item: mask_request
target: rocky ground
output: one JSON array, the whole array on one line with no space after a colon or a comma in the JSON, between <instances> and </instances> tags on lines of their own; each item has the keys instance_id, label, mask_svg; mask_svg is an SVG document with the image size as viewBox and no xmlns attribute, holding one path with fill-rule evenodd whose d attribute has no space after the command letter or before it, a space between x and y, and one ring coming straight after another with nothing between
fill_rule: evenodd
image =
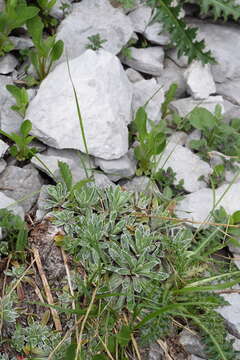
<instances>
[{"instance_id":1,"label":"rocky ground","mask_svg":"<svg viewBox=\"0 0 240 360\"><path fill-rule=\"evenodd\" d=\"M46 215L45 204L47 185L54 183L48 172L59 178L58 161L65 161L72 170L74 181L83 180L86 176L79 158L79 152L86 153L80 130L76 107L66 61L67 55L73 81L78 95L91 162L96 185L102 187L121 185L130 190L141 190L148 179L136 175L137 164L134 154L134 144L129 143L129 126L137 109L142 106L156 93L145 108L151 120L158 121L161 117L161 105L164 101L166 91L173 82L178 84L176 98L169 106L183 118L196 107L200 106L214 112L216 105L221 105L224 123L229 124L231 119L240 117L240 32L238 24L214 22L210 18L200 19L195 17L196 9L194 5L185 8L185 15L188 23L199 27L199 37L204 39L216 59L216 64L203 66L195 60L190 66L184 56L178 58L175 49L169 47L170 39L168 34L163 31L161 23L151 23L152 10L141 2L131 11L123 10L107 0L84 0L78 3L67 0L69 4L68 14L64 17L58 0L51 15L61 20L57 32L57 38L64 41L65 53L40 85L28 89L30 101L25 117L33 123L34 146L38 149L38 159L34 157L30 162L19 162L9 154L9 144L5 138L0 139L0 208L8 208L38 228ZM188 218L196 228L205 221L215 201L217 208L223 207L229 215L240 210L240 183L237 160L234 169L225 169L222 180L213 193L209 179L215 166L223 163L224 156L216 150L208 159L204 158L189 145L191 140L200 140L202 131L195 129L191 133L174 129L169 133L168 143L157 166L166 170L171 167L176 175L175 184L182 180L184 196L175 206L175 215L181 219ZM18 131L23 118L11 109L14 100L6 89L7 84L20 84L27 66L15 51L0 58L0 128L7 133ZM240 351L240 298L237 292L222 295L230 304L218 310L226 321L236 349ZM195 360L206 359L202 346L197 336L183 329L177 341L183 355L174 358ZM105 41L99 51L85 50L89 35L99 34ZM16 51L32 47L32 41L23 33L12 38ZM141 48L130 46L131 57L120 51L131 39L145 41L149 46ZM160 344L154 344L148 355L149 360L165 359ZM232 245L230 249L236 265L240 269L240 249ZM29 74L35 74L30 65L27 70Z\"/></svg>"}]
</instances>

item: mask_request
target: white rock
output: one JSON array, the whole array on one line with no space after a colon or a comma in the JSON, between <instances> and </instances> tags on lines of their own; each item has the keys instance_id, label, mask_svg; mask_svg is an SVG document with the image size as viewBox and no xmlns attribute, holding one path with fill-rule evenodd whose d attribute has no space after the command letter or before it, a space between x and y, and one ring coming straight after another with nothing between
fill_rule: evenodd
<instances>
[{"instance_id":1,"label":"white rock","mask_svg":"<svg viewBox=\"0 0 240 360\"><path fill-rule=\"evenodd\" d=\"M57 0L53 7L52 7L50 11L50 15L60 20L64 18L64 16L68 15L71 11L72 9L72 5L70 4L74 1L72 0ZM63 3L65 6L65 10L63 10Z\"/></svg>"},{"instance_id":2,"label":"white rock","mask_svg":"<svg viewBox=\"0 0 240 360\"><path fill-rule=\"evenodd\" d=\"M132 119L131 114L132 86L127 77L118 58L102 49L98 52L87 50L83 55L69 62L71 73L78 96L88 148L89 154L109 160L118 158L124 155L128 150L128 132L127 125ZM26 118L31 120L33 124L33 135L37 136L43 142L50 146L58 148L70 148L85 151L80 128L73 91L71 85L67 69L67 63L58 65L41 84L37 94L30 104L27 111ZM60 83L60 87L55 85Z\"/></svg>"},{"instance_id":3,"label":"white rock","mask_svg":"<svg viewBox=\"0 0 240 360\"><path fill-rule=\"evenodd\" d=\"M47 190L48 186L49 185L43 185L41 188L37 202L37 210L35 216L35 221L41 221L45 215L46 215L49 210L46 210L45 205L46 207L46 200L49 198Z\"/></svg>"},{"instance_id":4,"label":"white rock","mask_svg":"<svg viewBox=\"0 0 240 360\"><path fill-rule=\"evenodd\" d=\"M164 97L164 92L154 78L148 80L144 79L133 84L133 100L132 104L133 114L135 114L139 107L145 105L148 101L148 103L145 109L148 115L148 118L154 121L159 121L161 118L161 106L164 101L165 95Z\"/></svg>"},{"instance_id":5,"label":"white rock","mask_svg":"<svg viewBox=\"0 0 240 360\"><path fill-rule=\"evenodd\" d=\"M153 75L154 76L159 76L162 72L163 69L164 51L162 47L157 46L155 47L141 48L143 49L131 47L129 48L131 52L131 58L123 57L121 59L123 63L141 72Z\"/></svg>"},{"instance_id":6,"label":"white rock","mask_svg":"<svg viewBox=\"0 0 240 360\"><path fill-rule=\"evenodd\" d=\"M23 37L9 36L9 38L12 42L14 45L14 49L17 50L21 50L29 48L34 46L32 40L30 38L22 36Z\"/></svg>"},{"instance_id":7,"label":"white rock","mask_svg":"<svg viewBox=\"0 0 240 360\"><path fill-rule=\"evenodd\" d=\"M240 53L235 49L238 49L240 45L240 34L239 29L237 25L233 25L227 24L228 25L220 24L222 25L208 23L204 21L196 20L194 18L194 21L190 21L190 24L199 27L199 32L198 39L204 39L208 48L211 49L212 53L216 60L217 64L212 65L212 71L215 82L223 82L228 79L232 79L239 76L240 57Z\"/></svg>"},{"instance_id":8,"label":"white rock","mask_svg":"<svg viewBox=\"0 0 240 360\"><path fill-rule=\"evenodd\" d=\"M179 338L179 342L186 352L200 357L205 358L204 346L203 345L200 341L200 338L196 335L195 335L191 332L187 330L183 330L180 334Z\"/></svg>"},{"instance_id":9,"label":"white rock","mask_svg":"<svg viewBox=\"0 0 240 360\"><path fill-rule=\"evenodd\" d=\"M46 152L38 154L38 158L42 161L42 163L37 160L34 156L31 160L31 162L34 166L50 176L48 169L50 170L53 175L57 178L59 177L59 172L58 161L64 162L68 164L71 170L74 182L87 178L82 164L83 161L87 169L89 168L88 160L86 156L78 151L74 150L61 150L50 148ZM93 169L93 163L90 159L90 165Z\"/></svg>"},{"instance_id":10,"label":"white rock","mask_svg":"<svg viewBox=\"0 0 240 360\"><path fill-rule=\"evenodd\" d=\"M57 32L57 39L60 39L64 41L65 46L69 59L75 58L82 54L86 50L86 46L89 42L88 37L94 35L99 34L102 40L108 40L101 46L106 50L114 54L119 53L122 48L130 39L133 33L133 29L130 19L126 16L118 9L113 8L110 4L108 0L84 0L79 3L73 5L72 13L63 20L60 25ZM64 55L59 61L62 62L66 60Z\"/></svg>"},{"instance_id":11,"label":"white rock","mask_svg":"<svg viewBox=\"0 0 240 360\"><path fill-rule=\"evenodd\" d=\"M2 140L0 138L0 158L2 158L6 152L9 147L8 144L7 144Z\"/></svg>"},{"instance_id":12,"label":"white rock","mask_svg":"<svg viewBox=\"0 0 240 360\"><path fill-rule=\"evenodd\" d=\"M211 219L210 214L214 206L214 198L212 189L205 188L188 195L180 202L178 204L176 208L176 215L180 218L187 218L194 221L199 222L203 222ZM215 192L215 204L218 205L214 208L218 209L221 205L229 215L239 210L240 196L240 182L233 184L229 189L229 184L225 184L218 188ZM198 228L200 224L193 224L194 227ZM224 192L226 194L223 196Z\"/></svg>"},{"instance_id":13,"label":"white rock","mask_svg":"<svg viewBox=\"0 0 240 360\"><path fill-rule=\"evenodd\" d=\"M184 74L187 85L187 89L189 94L190 95L195 99L205 99L209 97L209 95L214 94L216 91L216 86L211 73L211 69L209 65L208 64L204 65L198 61L194 61L187 69Z\"/></svg>"},{"instance_id":14,"label":"white rock","mask_svg":"<svg viewBox=\"0 0 240 360\"><path fill-rule=\"evenodd\" d=\"M11 94L7 91L6 86L8 84L12 84L12 82L11 77L5 76L1 76L0 74L0 129L8 133L15 132L19 131L19 128L22 121L22 117L15 112L11 108L15 101Z\"/></svg>"},{"instance_id":15,"label":"white rock","mask_svg":"<svg viewBox=\"0 0 240 360\"><path fill-rule=\"evenodd\" d=\"M171 102L170 106L173 110L177 111L180 116L184 117L190 113L195 107L202 107L208 110L213 113L215 109L216 105L221 105L223 115L224 113L224 102L222 96L209 96L207 99L203 100L195 100L191 98L189 98L179 99Z\"/></svg>"},{"instance_id":16,"label":"white rock","mask_svg":"<svg viewBox=\"0 0 240 360\"><path fill-rule=\"evenodd\" d=\"M174 143L180 145L185 145L188 139L188 135L185 132L181 131L177 131L175 132L170 136L169 141L169 142Z\"/></svg>"},{"instance_id":17,"label":"white rock","mask_svg":"<svg viewBox=\"0 0 240 360\"><path fill-rule=\"evenodd\" d=\"M116 160L106 160L98 158L95 158L95 162L96 166L99 166L102 171L107 174L110 180L114 181L118 181L119 179L126 178L130 177L134 175L136 170L136 160L135 160L131 150L127 153L127 154Z\"/></svg>"},{"instance_id":18,"label":"white rock","mask_svg":"<svg viewBox=\"0 0 240 360\"><path fill-rule=\"evenodd\" d=\"M223 96L224 96L224 98L238 105L240 105L240 76L239 78L227 80L225 82L216 84L217 92L219 94Z\"/></svg>"},{"instance_id":19,"label":"white rock","mask_svg":"<svg viewBox=\"0 0 240 360\"><path fill-rule=\"evenodd\" d=\"M158 83L163 87L164 92L166 92L173 83L177 84L178 86L175 96L177 98L184 96L184 95L186 91L186 82L183 75L184 74L184 70L173 62L172 60L168 59L166 59L164 63L164 69L161 74L157 79Z\"/></svg>"},{"instance_id":20,"label":"white rock","mask_svg":"<svg viewBox=\"0 0 240 360\"><path fill-rule=\"evenodd\" d=\"M224 100L224 110L225 108L224 116L224 121L227 123L229 123L231 119L236 118L240 118L240 106L236 105L225 99Z\"/></svg>"},{"instance_id":21,"label":"white rock","mask_svg":"<svg viewBox=\"0 0 240 360\"><path fill-rule=\"evenodd\" d=\"M157 168L167 170L168 167L171 167L176 174L176 178L175 183L177 184L180 180L184 180L183 186L185 190L189 192L193 192L205 187L206 187L206 183L198 178L202 176L207 179L212 172L212 170L210 166L196 155L189 150L189 149L171 142L172 143L168 143L163 153L159 156L159 160Z\"/></svg>"},{"instance_id":22,"label":"white rock","mask_svg":"<svg viewBox=\"0 0 240 360\"><path fill-rule=\"evenodd\" d=\"M159 22L155 22L153 23L148 25L145 30L143 34L146 39L150 42L157 45L168 45L170 42L170 34L165 31L164 30L163 24Z\"/></svg>"},{"instance_id":23,"label":"white rock","mask_svg":"<svg viewBox=\"0 0 240 360\"><path fill-rule=\"evenodd\" d=\"M190 144L192 140L200 140L201 138L201 131L197 129L193 130L188 136L187 143L186 141L186 146L191 149L191 148Z\"/></svg>"},{"instance_id":24,"label":"white rock","mask_svg":"<svg viewBox=\"0 0 240 360\"><path fill-rule=\"evenodd\" d=\"M150 21L152 15L152 11L151 7L147 6L141 6L136 9L130 12L128 16L130 18L133 28L134 31L142 34L146 28Z\"/></svg>"},{"instance_id":25,"label":"white rock","mask_svg":"<svg viewBox=\"0 0 240 360\"><path fill-rule=\"evenodd\" d=\"M89 183L89 186L94 185L95 185L99 188L103 189L111 187L116 187L116 186L105 174L94 172L94 183Z\"/></svg>"},{"instance_id":26,"label":"white rock","mask_svg":"<svg viewBox=\"0 0 240 360\"><path fill-rule=\"evenodd\" d=\"M228 294L224 294L220 295L230 304L225 306L216 309L216 310L225 320L229 329L229 332L233 335L239 338L240 336L240 307L239 294L237 293L226 293ZM236 288L239 290L239 287Z\"/></svg>"},{"instance_id":27,"label":"white rock","mask_svg":"<svg viewBox=\"0 0 240 360\"><path fill-rule=\"evenodd\" d=\"M7 54L1 58L0 59L0 74L1 74L5 75L10 73L14 70L18 63L17 59L11 54Z\"/></svg>"},{"instance_id":28,"label":"white rock","mask_svg":"<svg viewBox=\"0 0 240 360\"><path fill-rule=\"evenodd\" d=\"M2 159L0 159L0 174L6 169L7 165L6 161Z\"/></svg>"},{"instance_id":29,"label":"white rock","mask_svg":"<svg viewBox=\"0 0 240 360\"><path fill-rule=\"evenodd\" d=\"M166 55L177 65L182 68L186 68L188 65L188 57L184 55L178 56L178 52L176 48L172 48L172 49L167 50Z\"/></svg>"},{"instance_id":30,"label":"white rock","mask_svg":"<svg viewBox=\"0 0 240 360\"><path fill-rule=\"evenodd\" d=\"M133 179L126 181L120 181L120 183L124 190L136 192L142 192L159 194L159 190L155 182L151 182L151 179L145 176L138 176L140 177L135 176Z\"/></svg>"},{"instance_id":31,"label":"white rock","mask_svg":"<svg viewBox=\"0 0 240 360\"><path fill-rule=\"evenodd\" d=\"M142 75L138 72L135 70L131 68L128 68L126 71L126 75L127 75L130 82L135 83L144 79Z\"/></svg>"},{"instance_id":32,"label":"white rock","mask_svg":"<svg viewBox=\"0 0 240 360\"><path fill-rule=\"evenodd\" d=\"M6 208L10 211L12 211L15 215L19 215L23 220L24 218L24 211L22 207L19 205L15 203L17 202L13 199L5 195L4 193L0 192L0 209Z\"/></svg>"}]
</instances>

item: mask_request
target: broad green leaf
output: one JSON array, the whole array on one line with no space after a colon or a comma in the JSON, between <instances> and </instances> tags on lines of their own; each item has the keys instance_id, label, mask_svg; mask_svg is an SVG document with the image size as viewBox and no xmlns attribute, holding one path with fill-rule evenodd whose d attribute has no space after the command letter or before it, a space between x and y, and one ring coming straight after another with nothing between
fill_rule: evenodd
<instances>
[{"instance_id":1,"label":"broad green leaf","mask_svg":"<svg viewBox=\"0 0 240 360\"><path fill-rule=\"evenodd\" d=\"M201 107L199 107L193 109L189 116L189 120L192 126L197 129L202 130L207 130L205 129L211 130L217 125L217 121L214 115L206 109Z\"/></svg>"},{"instance_id":2,"label":"broad green leaf","mask_svg":"<svg viewBox=\"0 0 240 360\"><path fill-rule=\"evenodd\" d=\"M24 137L28 137L26 136L28 135L32 128L32 124L30 120L25 120L22 124L20 128L20 131Z\"/></svg>"},{"instance_id":3,"label":"broad green leaf","mask_svg":"<svg viewBox=\"0 0 240 360\"><path fill-rule=\"evenodd\" d=\"M147 135L147 114L144 108L145 107L140 107L137 111L135 116L134 123L134 124L136 127L139 135L140 141L143 141L144 139Z\"/></svg>"},{"instance_id":4,"label":"broad green leaf","mask_svg":"<svg viewBox=\"0 0 240 360\"><path fill-rule=\"evenodd\" d=\"M132 331L130 327L125 325L123 325L120 331L117 335L117 337L116 335L117 341L121 346L126 347L131 339L131 335Z\"/></svg>"},{"instance_id":5,"label":"broad green leaf","mask_svg":"<svg viewBox=\"0 0 240 360\"><path fill-rule=\"evenodd\" d=\"M54 45L51 51L50 56L52 62L53 60L53 62L58 60L62 55L64 47L64 44L62 40L58 40Z\"/></svg>"},{"instance_id":6,"label":"broad green leaf","mask_svg":"<svg viewBox=\"0 0 240 360\"><path fill-rule=\"evenodd\" d=\"M72 188L72 182L73 182L71 170L68 164L64 162L60 161L58 161L58 165L60 172L62 178L69 192Z\"/></svg>"},{"instance_id":7,"label":"broad green leaf","mask_svg":"<svg viewBox=\"0 0 240 360\"><path fill-rule=\"evenodd\" d=\"M169 88L167 92L165 94L165 99L161 107L162 117L163 118L165 118L168 112L169 105L174 99L178 85L173 83Z\"/></svg>"},{"instance_id":8,"label":"broad green leaf","mask_svg":"<svg viewBox=\"0 0 240 360\"><path fill-rule=\"evenodd\" d=\"M39 16L35 16L35 17L27 21L27 25L28 31L30 35L32 38L34 45L38 48L40 48L42 43L42 39L43 33L44 25L40 17Z\"/></svg>"}]
</instances>

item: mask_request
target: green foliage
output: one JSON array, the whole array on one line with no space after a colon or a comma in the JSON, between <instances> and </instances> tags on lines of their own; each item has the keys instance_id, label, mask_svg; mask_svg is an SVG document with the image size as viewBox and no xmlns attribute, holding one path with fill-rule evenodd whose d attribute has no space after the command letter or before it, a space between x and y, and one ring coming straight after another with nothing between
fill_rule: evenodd
<instances>
[{"instance_id":1,"label":"green foliage","mask_svg":"<svg viewBox=\"0 0 240 360\"><path fill-rule=\"evenodd\" d=\"M0 56L1 56L10 51L14 49L14 45L8 38L9 34L15 29L24 25L27 20L32 18L36 16L39 11L38 7L31 6L27 6L24 1L18 0L7 0L6 2L4 11L0 12Z\"/></svg>"},{"instance_id":2,"label":"green foliage","mask_svg":"<svg viewBox=\"0 0 240 360\"><path fill-rule=\"evenodd\" d=\"M135 147L134 151L136 158L138 161L138 166L137 175L143 175L141 174L149 175L155 170L156 166L156 156L160 154L164 149L166 145L166 137L164 131L165 124L162 120L158 123L154 123L153 121L148 120L146 111L144 107L141 107L137 110L133 124L136 129L137 133L137 137L136 138L139 143L140 144ZM151 128L150 130L146 129L148 124L150 124Z\"/></svg>"},{"instance_id":3,"label":"green foliage","mask_svg":"<svg viewBox=\"0 0 240 360\"><path fill-rule=\"evenodd\" d=\"M192 127L196 129L201 130L201 140L192 140L190 143L191 148L198 151L204 159L208 159L208 152L213 151L218 151L225 155L229 156L238 157L240 156L240 119L234 119L228 124L223 121L221 113L221 107L217 105L214 115L206 109L199 107L192 110L187 119Z\"/></svg>"},{"instance_id":4,"label":"green foliage","mask_svg":"<svg viewBox=\"0 0 240 360\"><path fill-rule=\"evenodd\" d=\"M240 5L236 5L236 0L197 0L198 5L199 4L201 11L204 14L208 14L210 10L213 14L215 20L219 18L223 18L225 21L230 17L232 17L236 22L240 17Z\"/></svg>"},{"instance_id":5,"label":"green foliage","mask_svg":"<svg viewBox=\"0 0 240 360\"><path fill-rule=\"evenodd\" d=\"M136 194L123 191L118 187L101 190L86 184L71 193L72 181L67 169L61 165L66 182L49 187L49 200L48 207L52 205L55 209L50 213L54 224L63 228L65 235L58 243L83 270L84 278L77 275L73 282L75 300L80 301L84 298L85 310L90 304L94 288L97 294L84 331L84 344L81 350L81 355L85 360L97 359L100 353L104 360L106 347L113 356L117 354L123 360L127 350L130 355L132 350L132 334L139 339L139 344L150 343L160 337L170 336L172 328L172 319L176 318L185 325L198 328L203 340L207 345L206 352L210 359L235 359L235 354L230 343L225 340L226 333L222 318L214 311L217 307L226 304L224 300L212 291L228 288L239 282L240 271L230 272L226 262L218 260L217 263L222 270L220 274L216 272L217 267L211 255L217 250L226 246L225 236L219 229L211 228L194 234L193 231L180 224L160 219L169 215L164 202L158 197L153 198L142 193ZM74 356L76 349L74 342L68 347L68 353ZM213 321L219 333L211 330ZM240 217L236 213L235 220L239 221ZM66 314L71 310L65 307ZM128 322L124 321L127 316Z\"/></svg>"},{"instance_id":6,"label":"green foliage","mask_svg":"<svg viewBox=\"0 0 240 360\"><path fill-rule=\"evenodd\" d=\"M161 169L156 172L153 176L153 180L155 180L158 186L159 190L165 198L169 200L174 199L181 193L184 193L184 189L183 186L184 182L183 180L179 181L176 185L176 175L173 171L172 168L169 167L167 170Z\"/></svg>"},{"instance_id":7,"label":"green foliage","mask_svg":"<svg viewBox=\"0 0 240 360\"><path fill-rule=\"evenodd\" d=\"M6 209L0 209L0 227L2 230L2 240L0 240L0 256L7 256L10 252L17 256L21 256L25 249L27 245L28 230L26 225L24 221L18 216L13 214Z\"/></svg>"},{"instance_id":8,"label":"green foliage","mask_svg":"<svg viewBox=\"0 0 240 360\"><path fill-rule=\"evenodd\" d=\"M27 27L30 35L31 35L35 48L29 52L29 55L31 62L35 69L38 77L41 82L48 74L54 62L55 62L62 56L64 45L62 40L56 41L56 37L55 35L44 38L43 35L44 24L39 16L35 16L35 17L27 21Z\"/></svg>"},{"instance_id":9,"label":"green foliage","mask_svg":"<svg viewBox=\"0 0 240 360\"><path fill-rule=\"evenodd\" d=\"M129 9L133 8L136 3L136 1L134 0L118 0L119 3L125 8Z\"/></svg>"},{"instance_id":10,"label":"green foliage","mask_svg":"<svg viewBox=\"0 0 240 360\"><path fill-rule=\"evenodd\" d=\"M103 44L108 41L104 39L101 39L101 37L99 33L96 34L88 37L89 42L90 43L86 45L87 50L88 49L91 49L95 51L100 50L98 49L102 48L102 44Z\"/></svg>"},{"instance_id":11,"label":"green foliage","mask_svg":"<svg viewBox=\"0 0 240 360\"><path fill-rule=\"evenodd\" d=\"M30 120L25 120L21 125L20 130L20 134L14 133L9 134L0 129L0 133L8 138L14 142L14 143L15 144L10 147L10 152L13 157L20 161L24 161L30 159L36 154L37 150L33 147L29 147L29 145L34 138L34 136L30 136L29 134L32 128L32 125Z\"/></svg>"},{"instance_id":12,"label":"green foliage","mask_svg":"<svg viewBox=\"0 0 240 360\"><path fill-rule=\"evenodd\" d=\"M29 101L28 94L25 88L20 88L14 85L6 85L7 90L8 90L15 99L16 101L16 105L14 105L10 108L13 110L17 112L23 117L25 116L25 114Z\"/></svg>"},{"instance_id":13,"label":"green foliage","mask_svg":"<svg viewBox=\"0 0 240 360\"><path fill-rule=\"evenodd\" d=\"M40 13L39 14L43 22L45 27L51 29L56 26L58 22L57 19L56 19L50 15L51 10L56 3L57 0L37 0L37 4L40 9Z\"/></svg>"},{"instance_id":14,"label":"green foliage","mask_svg":"<svg viewBox=\"0 0 240 360\"><path fill-rule=\"evenodd\" d=\"M203 40L199 41L196 38L197 32L197 28L188 27L184 20L180 17L180 13L182 9L182 5L172 6L172 0L150 0L149 3L151 6L156 8L156 13L152 21L159 21L163 23L165 30L169 32L171 37L172 44L176 47L178 52L178 56L184 55L188 57L189 63L195 59L200 61L204 64L209 63L214 63L215 61L209 50L204 52L205 44Z\"/></svg>"}]
</instances>

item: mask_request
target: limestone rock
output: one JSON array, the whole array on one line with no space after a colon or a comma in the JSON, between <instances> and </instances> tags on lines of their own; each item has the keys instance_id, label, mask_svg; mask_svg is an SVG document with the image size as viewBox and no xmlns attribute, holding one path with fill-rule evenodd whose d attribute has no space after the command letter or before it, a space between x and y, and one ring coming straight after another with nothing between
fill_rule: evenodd
<instances>
[{"instance_id":1,"label":"limestone rock","mask_svg":"<svg viewBox=\"0 0 240 360\"><path fill-rule=\"evenodd\" d=\"M213 113L215 109L216 105L220 105L222 109L222 113L224 114L224 102L222 96L209 96L207 99L203 100L195 100L191 98L189 98L179 99L171 102L170 106L173 110L177 111L180 116L184 117L192 111L197 106L205 108L211 112Z\"/></svg>"},{"instance_id":2,"label":"limestone rock","mask_svg":"<svg viewBox=\"0 0 240 360\"><path fill-rule=\"evenodd\" d=\"M228 294L223 294L221 295L224 299L226 301L230 304L216 309L217 312L225 319L228 329L230 333L238 338L240 338L240 307L239 294L237 293L226 293ZM237 288L238 288L239 291L239 285Z\"/></svg>"},{"instance_id":3,"label":"limestone rock","mask_svg":"<svg viewBox=\"0 0 240 360\"><path fill-rule=\"evenodd\" d=\"M22 121L22 117L16 113L16 112L11 109L11 106L14 105L14 100L11 94L7 91L6 86L8 84L12 84L12 82L11 77L7 76L1 76L0 74L0 129L8 133L15 132L19 130L20 125Z\"/></svg>"},{"instance_id":4,"label":"limestone rock","mask_svg":"<svg viewBox=\"0 0 240 360\"><path fill-rule=\"evenodd\" d=\"M37 168L44 172L48 175L51 176L48 171L48 168L56 178L59 178L59 172L58 161L64 162L68 164L71 170L74 182L82 180L86 178L86 175L83 167L82 166L81 159L85 164L88 169L89 167L87 157L83 154L78 151L74 150L60 150L51 148L47 148L49 149L45 152L38 154L38 158L43 162L39 162L34 156L31 160L31 163ZM92 160L90 163L91 168L94 168ZM46 167L42 165L45 163Z\"/></svg>"},{"instance_id":5,"label":"limestone rock","mask_svg":"<svg viewBox=\"0 0 240 360\"><path fill-rule=\"evenodd\" d=\"M47 213L49 211L45 209L46 201L48 198L48 193L47 191L48 185L43 185L41 188L37 202L37 209L35 217L35 221L41 221Z\"/></svg>"},{"instance_id":6,"label":"limestone rock","mask_svg":"<svg viewBox=\"0 0 240 360\"><path fill-rule=\"evenodd\" d=\"M206 187L206 183L198 178L203 177L208 178L212 171L211 167L205 162L187 148L176 144L171 142L167 144L167 145L163 153L159 155L158 169L162 168L166 171L169 166L176 174L176 184L181 180L185 180L183 186L185 190L189 192L193 192Z\"/></svg>"},{"instance_id":7,"label":"limestone rock","mask_svg":"<svg viewBox=\"0 0 240 360\"><path fill-rule=\"evenodd\" d=\"M159 22L155 22L153 23L148 25L145 30L143 34L146 39L150 42L157 45L168 45L170 42L170 34L165 31L164 30L163 24Z\"/></svg>"},{"instance_id":8,"label":"limestone rock","mask_svg":"<svg viewBox=\"0 0 240 360\"><path fill-rule=\"evenodd\" d=\"M0 58L0 74L1 74L5 75L10 73L14 70L18 63L18 60L11 54L7 54Z\"/></svg>"},{"instance_id":9,"label":"limestone rock","mask_svg":"<svg viewBox=\"0 0 240 360\"><path fill-rule=\"evenodd\" d=\"M103 189L111 187L116 187L116 185L104 174L96 172L94 172L94 183L89 183L89 186L94 185L98 187L99 188Z\"/></svg>"},{"instance_id":10,"label":"limestone rock","mask_svg":"<svg viewBox=\"0 0 240 360\"><path fill-rule=\"evenodd\" d=\"M187 330L183 330L180 335L179 338L179 342L187 353L192 354L198 356L202 358L205 358L204 346L201 343L198 337L198 336L195 335L191 333Z\"/></svg>"},{"instance_id":11,"label":"limestone rock","mask_svg":"<svg viewBox=\"0 0 240 360\"><path fill-rule=\"evenodd\" d=\"M4 159L0 159L0 174L6 169L7 165L6 161Z\"/></svg>"},{"instance_id":12,"label":"limestone rock","mask_svg":"<svg viewBox=\"0 0 240 360\"><path fill-rule=\"evenodd\" d=\"M148 101L148 103L145 109L148 115L148 118L154 121L159 121L161 118L161 106L164 101L164 92L154 78L148 80L144 79L133 84L133 102L132 104L133 114L135 114L139 107L145 105Z\"/></svg>"},{"instance_id":13,"label":"limestone rock","mask_svg":"<svg viewBox=\"0 0 240 360\"><path fill-rule=\"evenodd\" d=\"M127 125L131 120L132 86L127 77L118 58L103 49L98 52L87 50L84 54L79 57L74 59L69 62L72 76L78 97L82 116L89 154L108 160L116 159L124 155L128 150L128 132ZM85 153L85 147L82 137L76 105L72 88L67 69L67 64L63 63L56 67L41 84L38 92L29 105L26 118L31 120L33 124L33 129L32 133L40 140L50 146L61 149L68 148L80 150Z\"/></svg>"},{"instance_id":14,"label":"limestone rock","mask_svg":"<svg viewBox=\"0 0 240 360\"><path fill-rule=\"evenodd\" d=\"M138 71L155 76L160 76L160 73L161 75L163 69L164 51L162 47L157 46L155 47L142 48L137 48L131 47L129 48L131 52L131 58L126 57L122 57L121 59L123 63L129 66Z\"/></svg>"},{"instance_id":15,"label":"limestone rock","mask_svg":"<svg viewBox=\"0 0 240 360\"><path fill-rule=\"evenodd\" d=\"M17 50L21 50L30 48L34 46L32 40L29 38L25 36L19 37L13 36L9 36L9 38L12 42L14 45L14 49Z\"/></svg>"},{"instance_id":16,"label":"limestone rock","mask_svg":"<svg viewBox=\"0 0 240 360\"><path fill-rule=\"evenodd\" d=\"M164 62L164 69L159 77L157 77L157 80L160 86L162 86L165 93L168 89L169 89L170 85L174 83L178 85L178 88L177 88L175 97L178 98L184 96L184 95L186 91L186 82L183 75L184 74L184 70L173 62L172 60L168 59L167 58Z\"/></svg>"},{"instance_id":17,"label":"limestone rock","mask_svg":"<svg viewBox=\"0 0 240 360\"><path fill-rule=\"evenodd\" d=\"M100 167L103 172L108 175L109 179L113 181L117 181L123 178L127 178L132 176L135 174L136 168L136 161L133 155L131 150L127 154L120 158L115 160L106 160L98 158L95 158L95 164Z\"/></svg>"},{"instance_id":18,"label":"limestone rock","mask_svg":"<svg viewBox=\"0 0 240 360\"><path fill-rule=\"evenodd\" d=\"M208 64L204 65L198 61L194 61L187 69L184 74L187 85L187 89L189 94L190 95L195 99L205 99L209 97L209 95L214 94L216 91L216 86L212 76L210 67Z\"/></svg>"},{"instance_id":19,"label":"limestone rock","mask_svg":"<svg viewBox=\"0 0 240 360\"><path fill-rule=\"evenodd\" d=\"M147 6L141 6L136 9L130 12L128 16L130 18L133 28L134 31L141 34L144 33L145 30L150 21L152 15L152 11L151 7Z\"/></svg>"},{"instance_id":20,"label":"limestone rock","mask_svg":"<svg viewBox=\"0 0 240 360\"><path fill-rule=\"evenodd\" d=\"M216 86L218 95L219 94L223 96L224 96L224 98L239 106L240 104L240 76L239 78L227 80L222 83L217 83Z\"/></svg>"},{"instance_id":21,"label":"limestone rock","mask_svg":"<svg viewBox=\"0 0 240 360\"><path fill-rule=\"evenodd\" d=\"M176 208L176 215L180 218L187 218L194 221L199 222L203 222L210 219L209 215L213 208L214 204L214 198L212 189L206 188L197 191L185 196L184 199L179 202ZM222 206L229 215L239 210L240 194L239 190L240 186L240 182L237 183L233 184L229 189L229 184L225 184L215 190L215 204L217 203L216 209ZM194 227L199 227L199 224L193 224Z\"/></svg>"},{"instance_id":22,"label":"limestone rock","mask_svg":"<svg viewBox=\"0 0 240 360\"><path fill-rule=\"evenodd\" d=\"M60 20L62 19L72 11L72 4L73 0L57 0L53 7L52 7L50 11L50 15ZM64 4L64 8L63 10L63 6Z\"/></svg>"},{"instance_id":23,"label":"limestone rock","mask_svg":"<svg viewBox=\"0 0 240 360\"><path fill-rule=\"evenodd\" d=\"M20 202L21 206L23 207L26 212L30 210L32 206L38 198L38 192L41 188L42 184L42 181L38 173L38 171L33 168L30 169L13 166L8 166L4 172L0 176L0 180L1 188L7 190L1 190L3 194L10 197L15 200ZM23 201L22 199L26 197Z\"/></svg>"},{"instance_id":24,"label":"limestone rock","mask_svg":"<svg viewBox=\"0 0 240 360\"><path fill-rule=\"evenodd\" d=\"M0 209L8 208L8 210L13 212L15 215L19 215L23 220L24 218L24 211L22 207L16 203L14 199L7 196L1 191L0 192Z\"/></svg>"},{"instance_id":25,"label":"limestone rock","mask_svg":"<svg viewBox=\"0 0 240 360\"><path fill-rule=\"evenodd\" d=\"M0 158L2 158L6 152L9 147L4 141L0 139Z\"/></svg>"},{"instance_id":26,"label":"limestone rock","mask_svg":"<svg viewBox=\"0 0 240 360\"><path fill-rule=\"evenodd\" d=\"M140 192L154 193L159 194L159 190L155 183L151 181L148 177L144 176L141 176L137 177L137 176L132 179L127 181L120 181L120 185L127 191Z\"/></svg>"},{"instance_id":27,"label":"limestone rock","mask_svg":"<svg viewBox=\"0 0 240 360\"><path fill-rule=\"evenodd\" d=\"M140 73L133 69L132 68L128 68L126 71L126 74L128 78L131 83L135 83L144 79L143 77Z\"/></svg>"},{"instance_id":28,"label":"limestone rock","mask_svg":"<svg viewBox=\"0 0 240 360\"><path fill-rule=\"evenodd\" d=\"M122 48L130 39L133 33L133 28L130 19L126 16L118 9L112 7L108 0L83 0L81 3L73 4L73 9L70 15L67 16L61 23L57 32L57 39L63 40L65 45L69 59L72 59L78 57L86 50L86 46L89 42L88 37L93 35L100 34L101 39L108 40L102 44L103 48L115 55L115 54L119 53ZM58 61L61 62L65 61L65 55Z\"/></svg>"}]
</instances>

